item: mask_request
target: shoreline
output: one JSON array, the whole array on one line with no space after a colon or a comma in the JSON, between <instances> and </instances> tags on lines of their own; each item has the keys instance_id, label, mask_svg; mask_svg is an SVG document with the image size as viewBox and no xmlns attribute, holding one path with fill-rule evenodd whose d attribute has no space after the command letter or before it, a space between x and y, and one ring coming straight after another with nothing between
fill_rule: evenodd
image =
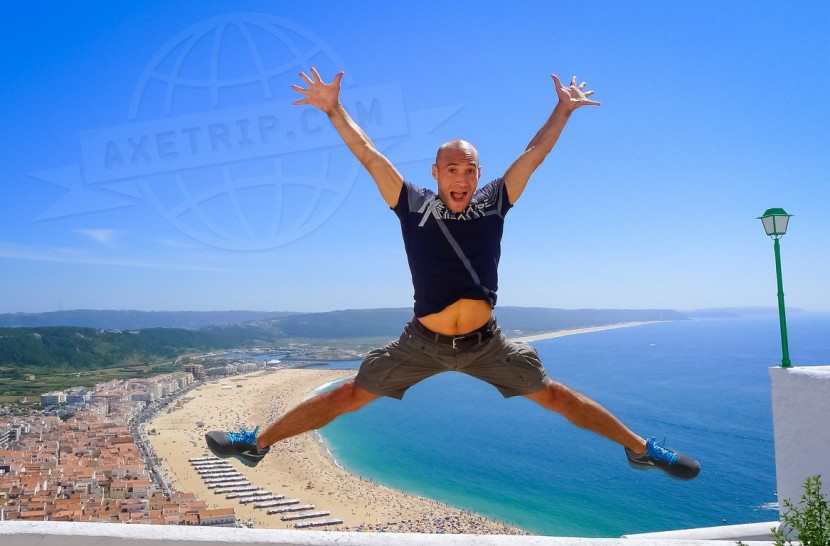
<instances>
[{"instance_id":1,"label":"shoreline","mask_svg":"<svg viewBox=\"0 0 830 546\"><path fill-rule=\"evenodd\" d=\"M518 343L527 343L535 341L580 334L597 332L602 331L657 323L663 321L633 321L590 327L560 330L510 338L512 341Z\"/></svg>"},{"instance_id":2,"label":"shoreline","mask_svg":"<svg viewBox=\"0 0 830 546\"><path fill-rule=\"evenodd\" d=\"M343 519L343 524L326 528L334 530L434 533L496 534L528 534L522 530L505 523L436 501L397 490L349 472L335 459L323 437L316 430L279 442L256 468L247 468L234 458L227 460L256 486L313 505L315 510L331 511L328 517ZM280 517L213 493L198 475L188 461L191 457L210 455L205 447L203 433L212 430L234 431L258 423L264 426L307 398L331 385L355 376L355 369L282 369L274 371L259 371L203 384L191 391L179 407L160 413L144 425L148 439L161 462L163 470L176 490L193 493L211 508L234 508L237 519L258 528L293 529L293 522L282 522ZM648 322L630 322L610 325L549 332L512 338L516 342L526 342L652 323ZM199 421L205 422L204 429L193 426Z\"/></svg>"}]
</instances>

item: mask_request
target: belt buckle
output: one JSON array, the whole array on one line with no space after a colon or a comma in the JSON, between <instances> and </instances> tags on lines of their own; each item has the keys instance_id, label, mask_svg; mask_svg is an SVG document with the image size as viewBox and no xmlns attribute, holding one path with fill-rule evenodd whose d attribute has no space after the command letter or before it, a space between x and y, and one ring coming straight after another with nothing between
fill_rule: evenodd
<instances>
[{"instance_id":1,"label":"belt buckle","mask_svg":"<svg viewBox=\"0 0 830 546\"><path fill-rule=\"evenodd\" d=\"M473 333L460 336L452 337L452 347L454 350L458 350L458 345L456 344L460 341L462 342L469 338L471 338L473 335L478 336L478 341L475 343L480 343L482 339L482 332L477 332Z\"/></svg>"}]
</instances>

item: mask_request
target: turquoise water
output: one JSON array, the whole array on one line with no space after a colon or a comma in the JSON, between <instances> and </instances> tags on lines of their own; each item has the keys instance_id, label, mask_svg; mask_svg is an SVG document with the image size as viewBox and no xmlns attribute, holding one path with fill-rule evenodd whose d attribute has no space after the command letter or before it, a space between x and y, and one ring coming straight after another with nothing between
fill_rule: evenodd
<instances>
[{"instance_id":1,"label":"turquoise water","mask_svg":"<svg viewBox=\"0 0 830 546\"><path fill-rule=\"evenodd\" d=\"M537 534L612 538L627 533L776 520L777 516L771 406L768 368L781 362L777 317L713 319L663 323L556 338L534 342L551 376L599 401L639 434L655 437L701 461L702 473L692 482L673 481L660 472L636 472L627 465L622 447L575 427L523 398L503 400L494 388L457 373L444 374L413 387L401 402L383 398L358 412L341 417L321 431L335 458L348 470L392 487L458 506L515 525ZM789 318L790 353L794 366L830 364L830 315L799 314Z\"/></svg>"}]
</instances>

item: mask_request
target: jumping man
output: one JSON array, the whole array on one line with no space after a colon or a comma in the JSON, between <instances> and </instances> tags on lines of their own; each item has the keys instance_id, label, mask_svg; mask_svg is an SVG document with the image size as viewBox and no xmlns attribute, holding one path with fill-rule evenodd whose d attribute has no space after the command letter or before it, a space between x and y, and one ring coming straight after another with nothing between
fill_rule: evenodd
<instances>
[{"instance_id":1,"label":"jumping man","mask_svg":"<svg viewBox=\"0 0 830 546\"><path fill-rule=\"evenodd\" d=\"M639 470L658 469L679 480L696 478L701 468L696 460L635 434L603 406L549 377L532 345L516 344L505 338L492 315L497 296L497 271L505 216L521 196L531 176L554 147L573 111L584 106L599 106L584 82L578 84L575 76L567 87L552 75L559 102L523 152L500 177L478 188L481 171L477 150L466 140L452 140L439 147L431 174L437 182L437 193L407 182L345 110L339 99L342 71L327 85L313 67L310 76L299 74L307 87L291 86L305 97L292 104L313 106L326 114L346 145L371 175L386 203L399 218L414 289L414 315L398 339L367 354L354 380L299 404L258 434L259 428L233 433L216 431L205 434L208 448L219 457L235 457L250 467L256 465L276 442L301 433L321 428L340 415L355 411L382 396L401 399L409 387L440 372L459 371L493 385L504 397L523 396L564 417L578 427L585 428L623 446L629 464Z\"/></svg>"}]
</instances>

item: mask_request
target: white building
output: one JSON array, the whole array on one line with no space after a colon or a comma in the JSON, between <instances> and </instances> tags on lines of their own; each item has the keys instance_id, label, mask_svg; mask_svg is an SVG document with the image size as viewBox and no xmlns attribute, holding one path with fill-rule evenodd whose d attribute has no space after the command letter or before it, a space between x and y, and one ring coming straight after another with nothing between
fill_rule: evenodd
<instances>
[{"instance_id":1,"label":"white building","mask_svg":"<svg viewBox=\"0 0 830 546\"><path fill-rule=\"evenodd\" d=\"M41 403L43 407L54 406L64 404L67 402L67 396L66 392L62 391L53 391L41 395Z\"/></svg>"}]
</instances>

